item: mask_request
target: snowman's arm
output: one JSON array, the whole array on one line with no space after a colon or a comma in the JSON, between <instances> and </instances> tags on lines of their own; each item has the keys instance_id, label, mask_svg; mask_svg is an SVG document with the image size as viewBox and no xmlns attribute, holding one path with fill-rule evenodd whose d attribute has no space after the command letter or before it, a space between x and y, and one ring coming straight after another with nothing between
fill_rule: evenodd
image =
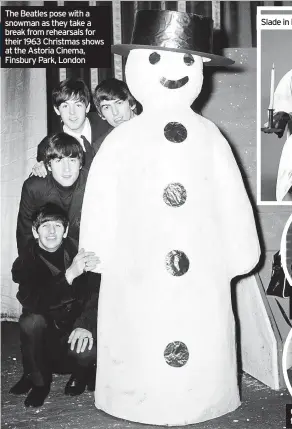
<instances>
[{"instance_id":1,"label":"snowman's arm","mask_svg":"<svg viewBox=\"0 0 292 429\"><path fill-rule=\"evenodd\" d=\"M102 150L95 156L90 169L86 185L81 215L79 248L83 248L87 251L93 251L99 257L101 262L97 267L96 272L104 272L106 266L110 255L114 240L115 224L115 212L116 178L115 171L116 167L115 154L107 148Z\"/></svg>"},{"instance_id":2,"label":"snowman's arm","mask_svg":"<svg viewBox=\"0 0 292 429\"><path fill-rule=\"evenodd\" d=\"M228 143L218 129L213 144L213 162L216 187L216 200L218 219L218 225L222 238L223 249L225 253L230 278L248 273L257 265L260 255L260 248L253 210L246 191L240 171Z\"/></svg>"}]
</instances>

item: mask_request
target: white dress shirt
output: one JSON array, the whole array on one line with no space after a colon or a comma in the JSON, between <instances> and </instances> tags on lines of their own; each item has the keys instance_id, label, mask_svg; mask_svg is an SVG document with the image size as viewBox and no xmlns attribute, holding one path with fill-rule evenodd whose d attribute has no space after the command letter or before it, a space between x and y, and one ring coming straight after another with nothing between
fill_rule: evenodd
<instances>
[{"instance_id":1,"label":"white dress shirt","mask_svg":"<svg viewBox=\"0 0 292 429\"><path fill-rule=\"evenodd\" d=\"M87 117L85 121L84 127L81 133L74 132L65 125L63 127L63 131L68 134L76 138L80 143L84 151L86 152L84 145L84 143L81 137L82 136L84 136L88 141L91 145L92 139L92 135L91 126L89 121Z\"/></svg>"}]
</instances>

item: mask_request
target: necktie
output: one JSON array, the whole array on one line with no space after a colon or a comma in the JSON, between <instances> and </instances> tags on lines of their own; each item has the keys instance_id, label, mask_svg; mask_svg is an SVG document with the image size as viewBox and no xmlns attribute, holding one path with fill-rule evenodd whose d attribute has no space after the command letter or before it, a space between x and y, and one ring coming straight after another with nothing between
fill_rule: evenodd
<instances>
[{"instance_id":1,"label":"necktie","mask_svg":"<svg viewBox=\"0 0 292 429\"><path fill-rule=\"evenodd\" d=\"M87 152L91 153L92 148L91 147L90 143L89 142L86 138L85 136L81 135L81 139L82 139L84 144L85 152Z\"/></svg>"},{"instance_id":2,"label":"necktie","mask_svg":"<svg viewBox=\"0 0 292 429\"><path fill-rule=\"evenodd\" d=\"M85 159L84 166L87 168L89 168L95 154L93 149L89 142L86 138L85 136L81 135L81 137L83 141L85 150L85 155L84 153Z\"/></svg>"}]
</instances>

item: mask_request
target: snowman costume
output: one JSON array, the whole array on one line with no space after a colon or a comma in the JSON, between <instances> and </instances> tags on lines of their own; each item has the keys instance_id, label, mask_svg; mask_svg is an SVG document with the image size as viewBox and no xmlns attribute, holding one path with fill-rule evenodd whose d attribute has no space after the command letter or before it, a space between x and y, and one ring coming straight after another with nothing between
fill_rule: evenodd
<instances>
[{"instance_id":1,"label":"snowman costume","mask_svg":"<svg viewBox=\"0 0 292 429\"><path fill-rule=\"evenodd\" d=\"M81 223L80 246L95 252L101 260L102 281L99 302L97 368L95 399L96 407L114 416L136 422L159 425L186 425L214 418L234 410L240 405L238 390L234 322L230 296L230 282L233 277L250 272L258 262L260 252L253 213L238 167L227 142L213 123L192 111L190 107L200 92L203 80L203 62L210 64L231 63L228 59L212 55L205 41L210 39L206 26L210 28L212 20L201 16L169 11L138 11L133 37L141 30L147 37L136 37L132 45L116 45L114 52L130 51L126 65L126 78L130 91L143 107L143 113L114 129L106 139L92 164L85 192ZM195 26L203 36L204 46L187 47L175 38L184 25ZM154 41L147 36L153 28Z\"/></svg>"},{"instance_id":2,"label":"snowman costume","mask_svg":"<svg viewBox=\"0 0 292 429\"><path fill-rule=\"evenodd\" d=\"M277 181L276 192L276 197L277 201L282 201L285 196L288 192L292 185L292 69L290 71L286 73L280 81L276 89L274 96L274 113L280 112L280 111L288 113L290 115L291 119L288 123L287 130L287 139L284 145L281 156L279 165Z\"/></svg>"}]
</instances>

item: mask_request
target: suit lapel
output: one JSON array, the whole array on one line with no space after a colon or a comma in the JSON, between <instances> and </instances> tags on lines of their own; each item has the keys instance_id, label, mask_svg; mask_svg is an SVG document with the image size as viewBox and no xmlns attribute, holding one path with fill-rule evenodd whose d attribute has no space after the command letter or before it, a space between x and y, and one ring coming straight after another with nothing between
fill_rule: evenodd
<instances>
[{"instance_id":1,"label":"suit lapel","mask_svg":"<svg viewBox=\"0 0 292 429\"><path fill-rule=\"evenodd\" d=\"M80 172L76 187L73 193L71 202L68 214L69 218L70 225L71 227L73 226L79 230L80 227L81 211L82 206L86 180L88 172L87 170L81 168Z\"/></svg>"}]
</instances>

